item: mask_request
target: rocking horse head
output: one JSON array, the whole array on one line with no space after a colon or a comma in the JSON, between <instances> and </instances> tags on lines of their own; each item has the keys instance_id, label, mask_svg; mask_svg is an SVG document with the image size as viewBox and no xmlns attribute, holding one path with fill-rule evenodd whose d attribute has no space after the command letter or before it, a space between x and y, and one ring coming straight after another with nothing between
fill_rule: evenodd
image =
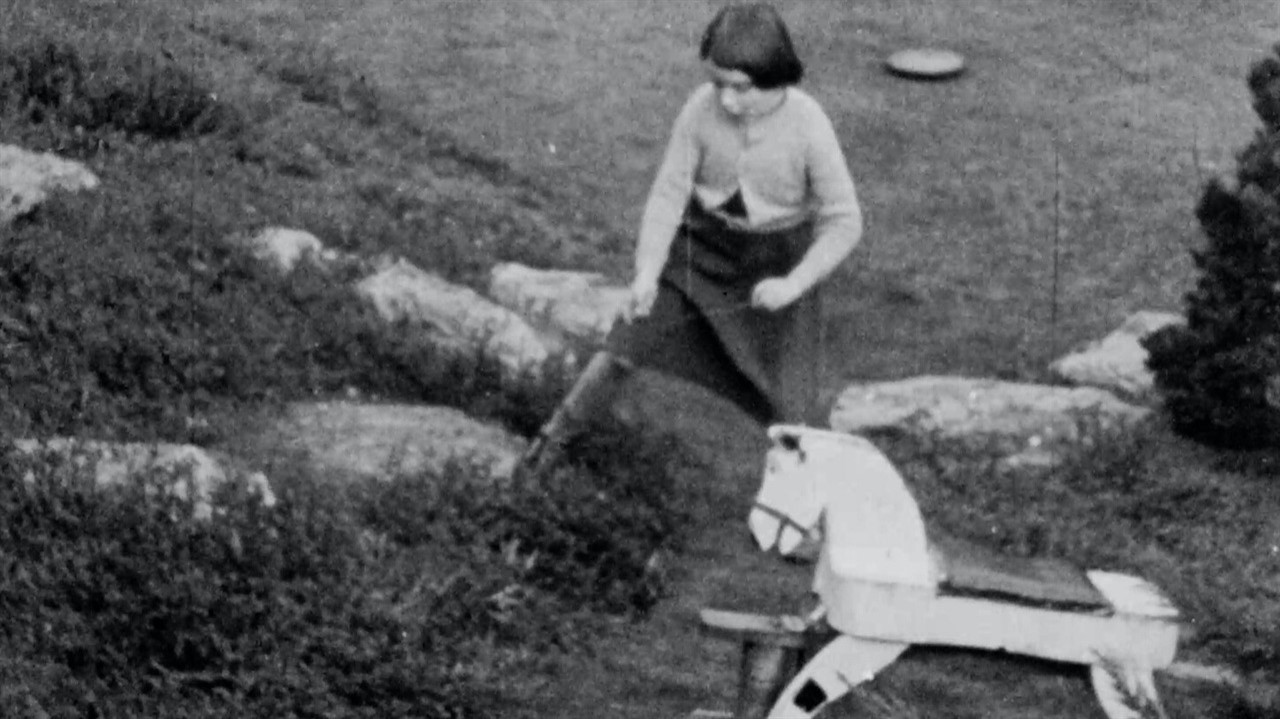
<instances>
[{"instance_id":1,"label":"rocking horse head","mask_svg":"<svg viewBox=\"0 0 1280 719\"><path fill-rule=\"evenodd\" d=\"M775 548L784 555L795 551L807 536L822 536L824 569L840 577L930 586L935 581L923 521L916 503L896 469L872 442L853 435L795 425L778 425L768 429L773 443L767 454L763 481L747 521L754 537L763 552Z\"/></svg>"},{"instance_id":2,"label":"rocking horse head","mask_svg":"<svg viewBox=\"0 0 1280 719\"><path fill-rule=\"evenodd\" d=\"M766 454L764 479L747 520L756 543L763 552L776 548L781 554L788 555L795 551L807 537L816 537L820 532L820 520L823 507L819 489L818 477L809 463L808 447L800 448L801 428L786 426L772 426L767 432L773 444Z\"/></svg>"}]
</instances>

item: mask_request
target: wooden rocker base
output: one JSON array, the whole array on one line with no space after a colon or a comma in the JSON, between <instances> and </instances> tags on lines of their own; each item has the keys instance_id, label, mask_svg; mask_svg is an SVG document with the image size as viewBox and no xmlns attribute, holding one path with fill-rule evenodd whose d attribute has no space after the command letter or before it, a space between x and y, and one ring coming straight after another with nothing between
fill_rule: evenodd
<instances>
[{"instance_id":1,"label":"wooden rocker base","mask_svg":"<svg viewBox=\"0 0 1280 719\"><path fill-rule=\"evenodd\" d=\"M775 704L791 678L797 674L820 648L836 635L823 625L814 626L798 616L772 616L703 608L700 614L701 626L704 632L712 636L738 642L741 647L737 691L733 711L698 709L689 715L689 719L763 719L771 706Z\"/></svg>"},{"instance_id":2,"label":"wooden rocker base","mask_svg":"<svg viewBox=\"0 0 1280 719\"><path fill-rule=\"evenodd\" d=\"M810 719L860 684L870 680L899 657L913 643L945 644L998 649L982 642L946 641L945 635L936 641L914 642L903 639L867 638L838 632L823 624L814 624L796 616L775 616L706 609L700 613L702 628L709 635L740 642L742 650L735 704L732 711L699 709L688 715L688 719ZM1096 657L1089 661L1092 688L1109 719L1139 719L1141 712L1130 705L1134 700L1150 706L1158 716L1163 716L1153 679L1154 666L1128 658L1125 662L1110 663L1107 657ZM1024 646L1019 653L1066 661L1072 660L1060 652L1029 651ZM1084 613L1083 618L1100 621L1105 618Z\"/></svg>"},{"instance_id":3,"label":"wooden rocker base","mask_svg":"<svg viewBox=\"0 0 1280 719\"><path fill-rule=\"evenodd\" d=\"M856 685L868 680L899 657L909 646L904 643L866 641L835 633L824 625L814 625L796 616L772 616L705 609L701 613L702 626L709 634L742 642L742 652L734 711L697 709L687 719L761 719L793 716L792 710L779 708L800 707L796 710L813 712L794 716L810 716L847 693Z\"/></svg>"}]
</instances>

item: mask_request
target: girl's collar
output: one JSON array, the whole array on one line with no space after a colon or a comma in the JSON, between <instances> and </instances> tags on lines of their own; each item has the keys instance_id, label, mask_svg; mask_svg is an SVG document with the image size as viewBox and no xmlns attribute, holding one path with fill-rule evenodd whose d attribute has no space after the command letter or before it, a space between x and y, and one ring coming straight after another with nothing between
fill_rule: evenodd
<instances>
[{"instance_id":1,"label":"girl's collar","mask_svg":"<svg viewBox=\"0 0 1280 719\"><path fill-rule=\"evenodd\" d=\"M777 102L764 111L756 113L740 115L733 115L727 112L713 96L713 103L716 107L716 111L731 120L742 123L750 123L759 121L775 115L780 110L787 104L791 96L791 87L783 87Z\"/></svg>"},{"instance_id":2,"label":"girl's collar","mask_svg":"<svg viewBox=\"0 0 1280 719\"><path fill-rule=\"evenodd\" d=\"M790 87L783 87L777 102L765 111L747 116L748 119L755 120L762 119L774 114L786 104L790 96Z\"/></svg>"}]
</instances>

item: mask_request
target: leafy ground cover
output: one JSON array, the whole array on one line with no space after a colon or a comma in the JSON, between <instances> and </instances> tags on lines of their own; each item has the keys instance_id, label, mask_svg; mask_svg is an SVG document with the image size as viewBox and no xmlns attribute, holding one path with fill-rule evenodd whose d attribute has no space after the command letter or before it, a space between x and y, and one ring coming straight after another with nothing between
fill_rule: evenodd
<instances>
[{"instance_id":1,"label":"leafy ground cover","mask_svg":"<svg viewBox=\"0 0 1280 719\"><path fill-rule=\"evenodd\" d=\"M251 419L287 401L359 388L366 396L461 405L531 433L564 386L501 387L485 367L446 364L361 311L340 279L307 272L281 279L243 256L233 239L268 225L301 226L347 252L393 252L462 282L478 283L495 260L597 269L625 278L631 234L672 114L699 75L692 48L714 4L661 2L367 2L222 0L191 6L60 1L0 3L0 140L83 159L104 181L96 193L59 197L0 241L0 427L6 435L80 433L236 447L253 436ZM703 460L674 473L588 461L542 493L519 488L492 494L407 478L350 500L265 447L254 459L293 493L276 516L236 503L227 523L199 529L169 522L165 506L19 483L23 468L6 467L4 554L13 589L6 594L6 714L144 716L461 714L529 717L670 716L726 701L734 683L732 650L692 633L694 611L705 604L792 611L805 592L806 570L749 551L740 514L757 480L759 442L718 404L655 392L654 410ZM868 241L833 288L823 382L829 393L851 380L936 372L1041 379L1045 361L1141 307L1175 308L1191 280L1187 248L1198 240L1192 214L1201 179L1251 132L1243 70L1275 38L1270 4L1022 2L781 3L812 72L806 83L835 119L869 215ZM1188 658L1231 665L1270 684L1278 646L1275 457L1206 452L1156 430L1074 459L1039 481L991 474L983 457L942 464L929 446L894 448L932 521L1015 552L1049 554L1151 576L1172 592L1189 616ZM1057 667L961 653L916 651L878 685L932 717L1093 717L1083 677ZM951 85L908 85L882 74L878 59L890 49L923 42L951 45L969 56L970 75ZM1166 687L1176 716L1264 716L1241 698L1179 685ZM165 581L141 582L141 566L162 568ZM854 699L844 713L872 711Z\"/></svg>"},{"instance_id":2,"label":"leafy ground cover","mask_svg":"<svg viewBox=\"0 0 1280 719\"><path fill-rule=\"evenodd\" d=\"M226 717L230 716L351 717L481 717L501 715L517 684L506 675L534 676L584 648L608 617L641 618L668 591L657 562L680 547L696 494L674 491L676 450L604 428L567 448L568 460L537 484L479 485L462 465L431 476L402 476L390 482L326 483L298 469L301 457L281 458L271 469L281 501L268 510L243 485L224 489L213 521L192 522L190 503L163 490L168 479L160 473L122 491L98 491L85 473L50 459L8 459L0 468L7 480L0 487L1 645L4 651L0 710L11 717Z\"/></svg>"}]
</instances>

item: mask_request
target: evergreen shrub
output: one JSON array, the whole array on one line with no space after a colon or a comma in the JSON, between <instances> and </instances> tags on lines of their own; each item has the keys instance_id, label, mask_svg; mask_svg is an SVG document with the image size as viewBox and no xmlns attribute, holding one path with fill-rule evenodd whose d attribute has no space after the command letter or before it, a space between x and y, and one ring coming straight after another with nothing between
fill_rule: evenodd
<instances>
[{"instance_id":1,"label":"evergreen shrub","mask_svg":"<svg viewBox=\"0 0 1280 719\"><path fill-rule=\"evenodd\" d=\"M1278 44L1271 55L1255 63L1248 74L1248 85L1262 126L1240 154L1234 178L1209 181L1195 210L1208 243L1192 253L1199 275L1195 288L1185 296L1187 323L1162 329L1144 339L1148 361L1175 427L1183 434L1214 445L1241 448L1273 446L1280 442L1280 48Z\"/></svg>"}]
</instances>

